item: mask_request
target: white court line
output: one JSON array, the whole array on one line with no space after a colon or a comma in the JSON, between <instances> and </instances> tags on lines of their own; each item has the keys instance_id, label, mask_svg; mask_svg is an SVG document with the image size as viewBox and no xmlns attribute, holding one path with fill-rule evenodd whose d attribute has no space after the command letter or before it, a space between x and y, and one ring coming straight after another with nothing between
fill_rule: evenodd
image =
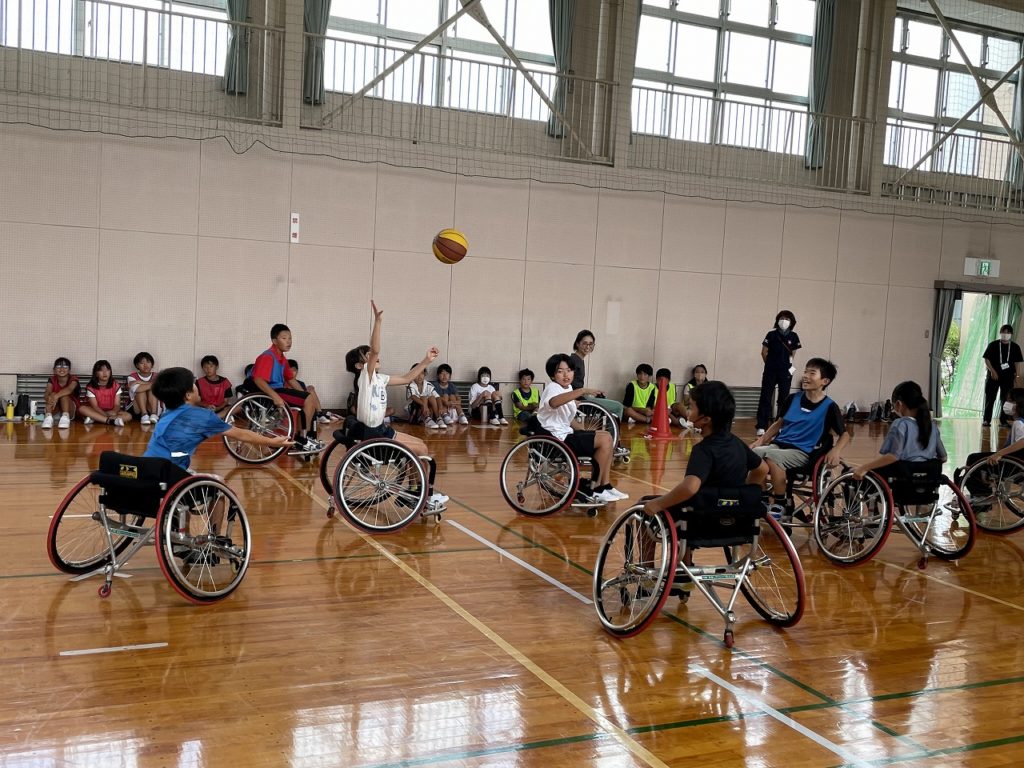
<instances>
[{"instance_id":1,"label":"white court line","mask_svg":"<svg viewBox=\"0 0 1024 768\"><path fill-rule=\"evenodd\" d=\"M574 597L585 604L591 605L593 601L583 595L519 558L460 524L451 520L447 520L448 523L488 547L492 549L548 582Z\"/></svg>"},{"instance_id":2,"label":"white court line","mask_svg":"<svg viewBox=\"0 0 1024 768\"><path fill-rule=\"evenodd\" d=\"M744 691L700 666L690 667L691 672L708 679L729 691L739 699L744 699L761 711L783 724L791 728L826 749L839 756L845 763L862 768L866 768L868 763L858 758L843 747L832 742L768 705L759 698Z\"/></svg>"},{"instance_id":3,"label":"white court line","mask_svg":"<svg viewBox=\"0 0 1024 768\"><path fill-rule=\"evenodd\" d=\"M130 645L89 649L60 651L59 656L75 656L118 652L136 650L141 650L161 648L169 646L167 642Z\"/></svg>"}]
</instances>

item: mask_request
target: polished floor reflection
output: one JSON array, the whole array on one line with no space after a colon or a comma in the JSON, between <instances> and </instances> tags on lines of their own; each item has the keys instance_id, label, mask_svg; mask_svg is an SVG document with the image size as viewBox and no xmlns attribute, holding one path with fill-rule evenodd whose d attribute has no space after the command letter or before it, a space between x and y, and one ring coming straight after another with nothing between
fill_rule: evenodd
<instances>
[{"instance_id":1,"label":"polished floor reflection","mask_svg":"<svg viewBox=\"0 0 1024 768\"><path fill-rule=\"evenodd\" d=\"M315 465L285 459L266 467L239 466L214 441L201 447L194 466L220 474L244 501L253 530L255 556L243 584L229 599L210 607L190 606L170 588L149 549L138 554L107 600L97 596L98 579L71 583L46 560L45 537L50 517L66 492L110 449L140 453L147 438L139 426L43 431L37 425L1 424L0 429L0 646L3 662L3 695L0 699L0 766L443 766L661 766L1018 765L1024 762L1024 729L1016 704L1024 693L1024 651L1017 639L1024 629L1024 537L980 535L972 554L956 564L932 559L925 571L917 568L917 549L895 532L873 562L840 570L821 557L804 529L792 534L806 572L809 600L802 622L790 630L774 630L741 601L733 651L721 644L722 620L705 601L671 599L646 633L619 641L603 633L589 600L590 574L601 538L623 502L591 518L574 511L536 519L515 516L497 489L501 458L518 437L513 428L467 427L425 436L438 462L438 486L452 497L443 523L417 523L397 534L370 538L327 516ZM617 485L634 498L672 485L681 475L692 441L647 442L635 427L624 435L634 460L616 468ZM941 424L952 466L999 437L966 420ZM875 455L886 425L858 425L848 455L853 461ZM752 423L740 422L737 433L752 436Z\"/></svg>"}]
</instances>

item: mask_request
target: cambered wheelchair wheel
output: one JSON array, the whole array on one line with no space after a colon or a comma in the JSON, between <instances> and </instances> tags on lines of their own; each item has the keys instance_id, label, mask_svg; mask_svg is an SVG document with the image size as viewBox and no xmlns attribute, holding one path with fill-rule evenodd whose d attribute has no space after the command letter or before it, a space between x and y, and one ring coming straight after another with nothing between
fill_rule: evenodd
<instances>
[{"instance_id":1,"label":"cambered wheelchair wheel","mask_svg":"<svg viewBox=\"0 0 1024 768\"><path fill-rule=\"evenodd\" d=\"M606 535L600 547L593 578L593 600L600 621L605 630L616 637L625 638L635 635L646 629L662 609L669 595L669 586L674 576L678 545L676 529L669 514L664 512L654 516L644 515L642 505L634 505L616 520Z\"/></svg>"},{"instance_id":2,"label":"cambered wheelchair wheel","mask_svg":"<svg viewBox=\"0 0 1024 768\"><path fill-rule=\"evenodd\" d=\"M576 419L583 430L592 431L607 431L611 435L613 450L619 447L620 426L616 417L608 410L599 404L585 400L578 400ZM616 453L615 460L628 464L629 458L628 453L622 454Z\"/></svg>"},{"instance_id":3,"label":"cambered wheelchair wheel","mask_svg":"<svg viewBox=\"0 0 1024 768\"><path fill-rule=\"evenodd\" d=\"M167 493L158 513L156 545L159 564L165 576L177 592L190 601L202 604L219 601L233 592L243 579L251 558L251 531L243 508L233 491L216 478L198 475L180 481Z\"/></svg>"},{"instance_id":4,"label":"cambered wheelchair wheel","mask_svg":"<svg viewBox=\"0 0 1024 768\"><path fill-rule=\"evenodd\" d=\"M970 504L960 491L945 475L938 489L938 500L925 504L898 504L895 521L917 547L943 560L957 560L967 555L974 546L977 524Z\"/></svg>"},{"instance_id":5,"label":"cambered wheelchair wheel","mask_svg":"<svg viewBox=\"0 0 1024 768\"><path fill-rule=\"evenodd\" d=\"M283 436L291 438L294 432L294 426L289 409L277 407L269 397L261 392L245 396L236 402L225 415L224 420L233 427L251 431L266 436ZM251 464L261 464L269 462L278 457L287 448L251 444L229 438L225 435L222 439L229 453L239 461Z\"/></svg>"},{"instance_id":6,"label":"cambered wheelchair wheel","mask_svg":"<svg viewBox=\"0 0 1024 768\"><path fill-rule=\"evenodd\" d=\"M534 436L516 444L504 458L500 471L500 488L506 502L519 513L535 516L549 515L566 508L572 503L579 486L580 474L576 458L571 449L559 440L546 436Z\"/></svg>"},{"instance_id":7,"label":"cambered wheelchair wheel","mask_svg":"<svg viewBox=\"0 0 1024 768\"><path fill-rule=\"evenodd\" d=\"M750 605L769 623L782 627L794 626L800 619L804 611L806 596L805 581L801 563L792 542L779 523L770 517L759 520L760 531L756 542L725 547L725 555L730 564L742 566L749 560L751 567L741 587L742 594Z\"/></svg>"},{"instance_id":8,"label":"cambered wheelchair wheel","mask_svg":"<svg viewBox=\"0 0 1024 768\"><path fill-rule=\"evenodd\" d=\"M47 537L47 548L50 561L60 571L70 574L85 574L102 567L110 562L110 551L105 530L100 518L100 496L104 493L102 488L91 482L90 476L85 476L65 497L53 515ZM116 534L116 529L126 524L140 527L147 521L144 516L107 509L106 513L113 529L112 534L115 552L119 555L130 545L132 538Z\"/></svg>"},{"instance_id":9,"label":"cambered wheelchair wheel","mask_svg":"<svg viewBox=\"0 0 1024 768\"><path fill-rule=\"evenodd\" d=\"M396 531L411 523L419 514L426 501L428 488L426 472L421 462L413 452L399 442L388 439L373 439L361 442L346 452L338 465L333 478L333 493L336 506L352 526L369 533L384 533Z\"/></svg>"},{"instance_id":10,"label":"cambered wheelchair wheel","mask_svg":"<svg viewBox=\"0 0 1024 768\"><path fill-rule=\"evenodd\" d=\"M890 488L872 472L859 481L854 479L852 472L846 472L833 479L822 492L815 509L814 518L814 537L823 555L837 565L850 566L865 562L872 558L886 541L891 530L893 504Z\"/></svg>"},{"instance_id":11,"label":"cambered wheelchair wheel","mask_svg":"<svg viewBox=\"0 0 1024 768\"><path fill-rule=\"evenodd\" d=\"M973 511L978 527L987 532L998 534L1008 534L1024 527L1024 463L1011 457L1003 457L994 466L983 460L969 467L961 480L960 489Z\"/></svg>"}]
</instances>

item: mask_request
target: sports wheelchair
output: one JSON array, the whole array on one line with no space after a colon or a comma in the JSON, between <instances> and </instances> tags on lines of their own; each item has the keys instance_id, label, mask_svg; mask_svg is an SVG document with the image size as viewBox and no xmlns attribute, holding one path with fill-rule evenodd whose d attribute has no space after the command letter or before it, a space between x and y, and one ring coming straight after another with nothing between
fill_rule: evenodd
<instances>
[{"instance_id":1,"label":"sports wheelchair","mask_svg":"<svg viewBox=\"0 0 1024 768\"><path fill-rule=\"evenodd\" d=\"M111 594L113 578L141 548L155 542L157 559L163 574L179 594L195 603L211 603L225 598L241 584L251 557L251 531L243 507L232 490L214 475L190 474L165 458L143 458L107 451L100 455L99 469L80 480L59 505L50 524L47 540L48 558L57 569L80 580L102 572L104 581L97 592L104 598Z\"/></svg>"},{"instance_id":2,"label":"sports wheelchair","mask_svg":"<svg viewBox=\"0 0 1024 768\"><path fill-rule=\"evenodd\" d=\"M830 442L816 448L809 454L807 464L802 467L786 470L787 489L786 493L787 501L784 509L773 503L770 480L764 497L770 515L782 523L784 531L788 534L795 528L811 528L813 524L813 515L821 492L835 475L835 469L827 465L825 458L832 447Z\"/></svg>"},{"instance_id":3,"label":"sports wheelchair","mask_svg":"<svg viewBox=\"0 0 1024 768\"><path fill-rule=\"evenodd\" d=\"M327 517L333 517L336 509L355 528L370 533L389 533L402 529L418 517L432 517L439 523L446 507L427 508L429 482L421 459L403 444L393 439L379 438L363 440L359 437L359 424L353 416L347 416L342 427L333 433L333 439L323 452L319 470L321 485L329 496Z\"/></svg>"},{"instance_id":4,"label":"sports wheelchair","mask_svg":"<svg viewBox=\"0 0 1024 768\"><path fill-rule=\"evenodd\" d=\"M849 468L829 482L821 493L814 515L814 537L823 554L836 565L851 566L866 562L876 555L889 536L894 522L920 552L918 567L924 570L931 555L947 561L960 560L972 550L978 526L971 505L959 489L942 471L942 460L903 464L889 479L871 471L861 480L856 480Z\"/></svg>"},{"instance_id":5,"label":"sports wheelchair","mask_svg":"<svg viewBox=\"0 0 1024 768\"><path fill-rule=\"evenodd\" d=\"M616 520L602 541L594 571L592 600L604 630L621 639L638 634L652 623L672 593L685 601L694 590L705 596L725 621L723 642L729 649L734 645L735 604L740 593L761 617L777 627L793 627L802 617L807 596L802 566L793 545L779 523L768 514L758 485L729 489L705 488L686 505L652 516L643 513L643 502L655 497L645 497ZM721 590L728 591L723 600Z\"/></svg>"},{"instance_id":6,"label":"sports wheelchair","mask_svg":"<svg viewBox=\"0 0 1024 768\"><path fill-rule=\"evenodd\" d=\"M598 403L586 400L581 398L577 403L576 421L581 425L581 429L588 431L607 431L611 435L613 450L613 460L617 463L628 464L630 460L630 450L620 445L620 427L618 419L607 409ZM589 463L589 458L581 458L581 463Z\"/></svg>"},{"instance_id":7,"label":"sports wheelchair","mask_svg":"<svg viewBox=\"0 0 1024 768\"><path fill-rule=\"evenodd\" d=\"M283 409L275 405L271 398L262 392L250 391L234 403L224 416L224 420L233 427L252 431L265 436L283 436L291 439L301 431L304 420L302 410L288 405ZM229 453L240 462L251 464L263 464L268 463L287 451L304 461L311 461L316 454L287 448L253 444L232 439L225 435L222 439Z\"/></svg>"},{"instance_id":8,"label":"sports wheelchair","mask_svg":"<svg viewBox=\"0 0 1024 768\"><path fill-rule=\"evenodd\" d=\"M994 465L989 463L987 457L963 469L957 470L955 480L961 492L971 506L979 528L984 531L997 534L1009 534L1024 527L1024 462L1019 456L1002 456Z\"/></svg>"}]
</instances>

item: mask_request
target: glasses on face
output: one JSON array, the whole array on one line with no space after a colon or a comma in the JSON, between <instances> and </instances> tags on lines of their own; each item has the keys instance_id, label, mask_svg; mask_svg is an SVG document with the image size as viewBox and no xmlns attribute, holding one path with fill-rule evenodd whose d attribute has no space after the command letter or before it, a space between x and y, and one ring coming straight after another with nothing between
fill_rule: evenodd
<instances>
[{"instance_id":1,"label":"glasses on face","mask_svg":"<svg viewBox=\"0 0 1024 768\"><path fill-rule=\"evenodd\" d=\"M55 369L68 369L71 367L70 366L66 364L61 363L54 366Z\"/></svg>"},{"instance_id":2,"label":"glasses on face","mask_svg":"<svg viewBox=\"0 0 1024 768\"><path fill-rule=\"evenodd\" d=\"M582 348L594 349L596 345L596 341L591 341L587 342L581 342L579 346Z\"/></svg>"}]
</instances>

